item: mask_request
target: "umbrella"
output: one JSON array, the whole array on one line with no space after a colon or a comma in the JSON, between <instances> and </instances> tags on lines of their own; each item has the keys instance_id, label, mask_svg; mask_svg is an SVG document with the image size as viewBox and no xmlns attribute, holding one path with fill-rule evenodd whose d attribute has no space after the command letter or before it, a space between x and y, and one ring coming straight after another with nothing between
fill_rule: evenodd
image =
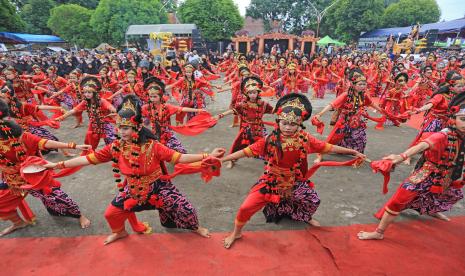
<instances>
[{"instance_id":1,"label":"umbrella","mask_svg":"<svg viewBox=\"0 0 465 276\"><path fill-rule=\"evenodd\" d=\"M330 37L328 36L326 36L324 37L317 42L318 45L324 45L331 44L335 44L335 40L334 40Z\"/></svg>"}]
</instances>

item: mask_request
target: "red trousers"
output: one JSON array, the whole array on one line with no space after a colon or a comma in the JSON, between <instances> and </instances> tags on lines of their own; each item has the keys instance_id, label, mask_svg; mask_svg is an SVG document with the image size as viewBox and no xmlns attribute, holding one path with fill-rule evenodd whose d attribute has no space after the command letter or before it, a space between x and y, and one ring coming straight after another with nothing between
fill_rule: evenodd
<instances>
[{"instance_id":1,"label":"red trousers","mask_svg":"<svg viewBox=\"0 0 465 276\"><path fill-rule=\"evenodd\" d=\"M240 207L235 220L236 225L243 225L247 223L247 222L253 215L264 207L268 201L265 200L265 194L260 193L260 189L266 184L262 184L254 187L250 192Z\"/></svg>"},{"instance_id":2,"label":"red trousers","mask_svg":"<svg viewBox=\"0 0 465 276\"><path fill-rule=\"evenodd\" d=\"M410 191L405 189L400 186L399 186L397 190L392 196L389 200L375 215L376 218L381 219L384 214L385 211L394 216L398 215L401 211L405 209L407 205L415 199L418 195L418 193L414 191Z\"/></svg>"},{"instance_id":3,"label":"red trousers","mask_svg":"<svg viewBox=\"0 0 465 276\"><path fill-rule=\"evenodd\" d=\"M141 233L147 230L148 226L138 220L134 212L127 211L116 207L110 204L107 208L104 215L113 233L117 233L122 232L125 228L125 221L128 220L132 228L135 232Z\"/></svg>"},{"instance_id":4,"label":"red trousers","mask_svg":"<svg viewBox=\"0 0 465 276\"><path fill-rule=\"evenodd\" d=\"M105 134L101 133L103 134L93 133L92 131L88 131L86 134L84 143L90 145L91 145L92 149L95 150L97 148L100 141L101 138L102 140L105 136Z\"/></svg>"}]
</instances>

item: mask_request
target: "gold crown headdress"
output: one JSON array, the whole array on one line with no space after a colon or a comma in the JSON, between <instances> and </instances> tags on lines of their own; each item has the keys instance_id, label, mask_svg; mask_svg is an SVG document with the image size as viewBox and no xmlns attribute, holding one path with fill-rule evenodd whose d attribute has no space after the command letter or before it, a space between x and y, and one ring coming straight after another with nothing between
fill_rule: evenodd
<instances>
[{"instance_id":1,"label":"gold crown headdress","mask_svg":"<svg viewBox=\"0 0 465 276\"><path fill-rule=\"evenodd\" d=\"M256 91L261 92L261 88L259 82L253 79L251 79L247 81L244 86L245 90L244 92L247 93L251 91Z\"/></svg>"},{"instance_id":2,"label":"gold crown headdress","mask_svg":"<svg viewBox=\"0 0 465 276\"><path fill-rule=\"evenodd\" d=\"M351 79L352 82L355 83L362 81L366 81L366 77L362 74L358 73L354 73Z\"/></svg>"},{"instance_id":3,"label":"gold crown headdress","mask_svg":"<svg viewBox=\"0 0 465 276\"><path fill-rule=\"evenodd\" d=\"M127 102L124 102L121 108L121 110L126 110L124 109L130 110L135 114L129 118L125 118L118 115L116 119L116 123L118 126L119 127L123 126L136 127L138 126L138 124L134 119L136 115L136 108L133 103L129 100L125 101Z\"/></svg>"},{"instance_id":4,"label":"gold crown headdress","mask_svg":"<svg viewBox=\"0 0 465 276\"><path fill-rule=\"evenodd\" d=\"M292 62L288 64L287 67L289 70L295 70L296 68L296 64Z\"/></svg>"},{"instance_id":5,"label":"gold crown headdress","mask_svg":"<svg viewBox=\"0 0 465 276\"><path fill-rule=\"evenodd\" d=\"M289 122L294 123L300 124L303 120L304 115L305 117L306 111L305 106L298 98L294 98L296 99L287 102L280 107L277 112L279 121L280 120L284 120ZM300 110L301 115L296 115L296 110ZM285 109L288 111L284 112L284 110Z\"/></svg>"},{"instance_id":6,"label":"gold crown headdress","mask_svg":"<svg viewBox=\"0 0 465 276\"><path fill-rule=\"evenodd\" d=\"M154 93L158 94L163 93L163 91L162 87L161 87L157 84L155 83L153 83L149 85L147 89L147 93L150 94Z\"/></svg>"},{"instance_id":7,"label":"gold crown headdress","mask_svg":"<svg viewBox=\"0 0 465 276\"><path fill-rule=\"evenodd\" d=\"M195 69L193 65L191 64L186 64L184 67L184 68L186 72L188 71L193 72Z\"/></svg>"}]
</instances>

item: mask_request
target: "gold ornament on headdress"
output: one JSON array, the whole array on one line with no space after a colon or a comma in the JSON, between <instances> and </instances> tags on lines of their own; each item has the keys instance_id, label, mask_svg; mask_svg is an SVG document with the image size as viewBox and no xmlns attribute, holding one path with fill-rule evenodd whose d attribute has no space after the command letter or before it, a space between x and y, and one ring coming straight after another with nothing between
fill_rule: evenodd
<instances>
[{"instance_id":1,"label":"gold ornament on headdress","mask_svg":"<svg viewBox=\"0 0 465 276\"><path fill-rule=\"evenodd\" d=\"M388 57L386 53L382 53L384 54L379 55L379 60L387 59Z\"/></svg>"},{"instance_id":2,"label":"gold ornament on headdress","mask_svg":"<svg viewBox=\"0 0 465 276\"><path fill-rule=\"evenodd\" d=\"M296 64L292 62L288 64L287 67L289 70L295 70L296 68Z\"/></svg>"},{"instance_id":3,"label":"gold ornament on headdress","mask_svg":"<svg viewBox=\"0 0 465 276\"><path fill-rule=\"evenodd\" d=\"M253 79L251 79L247 81L244 86L245 93L247 93L251 91L256 91L261 92L260 84L255 80Z\"/></svg>"},{"instance_id":4,"label":"gold ornament on headdress","mask_svg":"<svg viewBox=\"0 0 465 276\"><path fill-rule=\"evenodd\" d=\"M151 83L147 89L149 95L150 94L154 93L158 94L163 91L161 87L157 84L153 83L152 84Z\"/></svg>"},{"instance_id":5,"label":"gold ornament on headdress","mask_svg":"<svg viewBox=\"0 0 465 276\"><path fill-rule=\"evenodd\" d=\"M122 118L122 117L118 115L116 119L116 123L118 126L118 127L122 126L137 127L137 122L136 122L130 118ZM136 114L136 109L134 105L131 101L126 101L123 105L121 109L121 110L126 109L128 109L134 112L134 117Z\"/></svg>"},{"instance_id":6,"label":"gold ornament on headdress","mask_svg":"<svg viewBox=\"0 0 465 276\"><path fill-rule=\"evenodd\" d=\"M350 80L354 83L356 83L362 81L366 81L366 77L362 74L358 73L354 73L352 79Z\"/></svg>"},{"instance_id":7,"label":"gold ornament on headdress","mask_svg":"<svg viewBox=\"0 0 465 276\"><path fill-rule=\"evenodd\" d=\"M195 70L193 69L195 69L193 65L189 64L186 64L184 68L186 72L189 71L191 72Z\"/></svg>"},{"instance_id":8,"label":"gold ornament on headdress","mask_svg":"<svg viewBox=\"0 0 465 276\"><path fill-rule=\"evenodd\" d=\"M287 102L279 108L281 110L279 111L278 112L278 119L288 121L288 122L300 124L302 121L302 115L297 115L295 111L297 109L301 111L301 114L304 114L305 110L305 107L303 103L297 98L294 98L296 99ZM283 111L283 110L290 107L293 110L286 112Z\"/></svg>"},{"instance_id":9,"label":"gold ornament on headdress","mask_svg":"<svg viewBox=\"0 0 465 276\"><path fill-rule=\"evenodd\" d=\"M82 88L84 89L88 87L93 89L93 92L98 92L97 90L98 86L97 82L93 80L90 80L86 81L83 85L82 83Z\"/></svg>"}]
</instances>

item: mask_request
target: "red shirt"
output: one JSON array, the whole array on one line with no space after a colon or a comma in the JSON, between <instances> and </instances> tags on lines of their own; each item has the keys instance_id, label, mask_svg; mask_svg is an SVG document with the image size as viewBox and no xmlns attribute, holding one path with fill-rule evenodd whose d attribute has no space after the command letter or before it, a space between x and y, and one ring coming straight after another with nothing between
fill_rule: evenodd
<instances>
[{"instance_id":1,"label":"red shirt","mask_svg":"<svg viewBox=\"0 0 465 276\"><path fill-rule=\"evenodd\" d=\"M0 163L0 170L6 183L10 186L18 186L27 184L23 178L21 177L19 172L22 161L19 160L17 154L14 150L12 145L12 141L2 140L0 142L0 154L6 157L6 161L15 163L15 166L7 166L6 163ZM24 132L20 138L20 142L24 148L26 156L36 156L39 154L39 150L44 150L47 139L43 139L37 136L27 132Z\"/></svg>"},{"instance_id":2,"label":"red shirt","mask_svg":"<svg viewBox=\"0 0 465 276\"><path fill-rule=\"evenodd\" d=\"M158 176L162 174L161 169L161 161L169 162L176 164L181 156L181 154L169 148L154 140L150 140L141 146L140 154L137 162L140 166L139 168L135 169L131 167L129 160L131 157L131 146L121 142L121 155L119 153L118 164L121 174L128 175L137 174L143 176L156 175ZM92 164L102 163L111 161L113 157L113 143L108 145L103 148L86 156L87 160Z\"/></svg>"},{"instance_id":3,"label":"red shirt","mask_svg":"<svg viewBox=\"0 0 465 276\"><path fill-rule=\"evenodd\" d=\"M303 130L297 132L294 136L289 138L285 138L281 137L281 141L283 153L283 157L279 159L277 164L273 164L281 168L285 168L289 169L293 167L295 163L299 160L301 151L300 148L301 146L305 147L307 154L316 153L325 153L331 150L332 145L323 141L317 139ZM266 156L266 138L261 138L248 147L243 150L247 157L251 157ZM307 138L307 142L303 145L298 144L298 135L303 135ZM306 170L307 163L305 159L304 161Z\"/></svg>"},{"instance_id":4,"label":"red shirt","mask_svg":"<svg viewBox=\"0 0 465 276\"><path fill-rule=\"evenodd\" d=\"M163 127L171 125L170 121L170 117L175 114L178 114L182 112L182 107L176 106L169 104L161 104L154 108L155 107L150 108L149 104L146 104L142 106L142 116L149 119L151 124L153 124L155 119L155 121L156 121ZM164 114L163 112L164 109Z\"/></svg>"}]
</instances>

